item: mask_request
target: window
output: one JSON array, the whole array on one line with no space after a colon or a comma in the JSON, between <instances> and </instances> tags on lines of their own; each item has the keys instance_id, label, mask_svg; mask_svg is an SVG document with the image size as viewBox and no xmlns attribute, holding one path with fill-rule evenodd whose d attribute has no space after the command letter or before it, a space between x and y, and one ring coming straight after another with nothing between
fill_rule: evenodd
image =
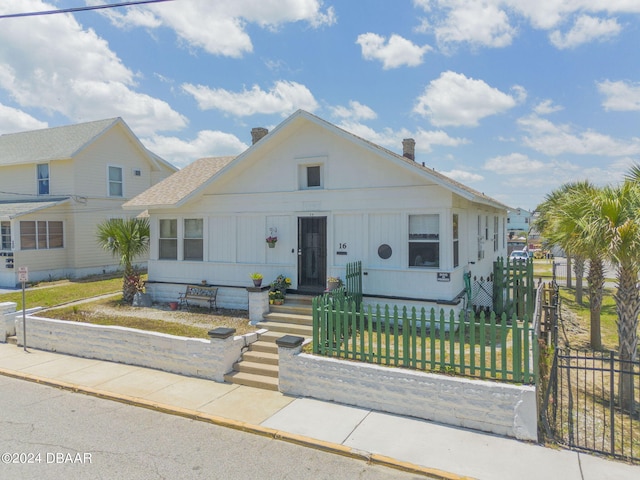
<instances>
[{"instance_id":1,"label":"window","mask_svg":"<svg viewBox=\"0 0 640 480\"><path fill-rule=\"evenodd\" d=\"M168 260L177 260L177 220L173 219L161 219L159 225L159 259Z\"/></svg>"},{"instance_id":2,"label":"window","mask_svg":"<svg viewBox=\"0 0 640 480\"><path fill-rule=\"evenodd\" d=\"M323 188L323 163L314 163L312 164L306 163L298 165L298 185L300 190L313 189L319 189ZM305 159L307 162L309 159Z\"/></svg>"},{"instance_id":3,"label":"window","mask_svg":"<svg viewBox=\"0 0 640 480\"><path fill-rule=\"evenodd\" d=\"M6 221L2 221L0 224L0 250L12 250L11 241L11 229L10 222Z\"/></svg>"},{"instance_id":4,"label":"window","mask_svg":"<svg viewBox=\"0 0 640 480\"><path fill-rule=\"evenodd\" d=\"M38 191L38 195L49 195L49 164L37 164L37 175Z\"/></svg>"},{"instance_id":5,"label":"window","mask_svg":"<svg viewBox=\"0 0 640 480\"><path fill-rule=\"evenodd\" d=\"M453 264L454 268L459 266L459 218L458 214L453 214L452 224L453 250Z\"/></svg>"},{"instance_id":6,"label":"window","mask_svg":"<svg viewBox=\"0 0 640 480\"><path fill-rule=\"evenodd\" d=\"M20 244L22 250L64 248L63 237L63 222L59 221L20 221Z\"/></svg>"},{"instance_id":7,"label":"window","mask_svg":"<svg viewBox=\"0 0 640 480\"><path fill-rule=\"evenodd\" d=\"M307 170L307 188L321 187L321 183L320 166L316 165L317 166L308 166L306 170Z\"/></svg>"},{"instance_id":8,"label":"window","mask_svg":"<svg viewBox=\"0 0 640 480\"><path fill-rule=\"evenodd\" d=\"M499 226L499 218L498 216L494 216L493 236L493 240L494 252L498 251L499 247L499 240L498 236Z\"/></svg>"},{"instance_id":9,"label":"window","mask_svg":"<svg viewBox=\"0 0 640 480\"><path fill-rule=\"evenodd\" d=\"M477 257L478 261L484 259L484 248L483 244L484 242L484 238L482 234L482 217L478 214L477 221L477 245L478 253Z\"/></svg>"},{"instance_id":10,"label":"window","mask_svg":"<svg viewBox=\"0 0 640 480\"><path fill-rule=\"evenodd\" d=\"M183 255L184 260L190 260L203 261L203 219L184 219L184 235L183 246L184 250Z\"/></svg>"},{"instance_id":11,"label":"window","mask_svg":"<svg viewBox=\"0 0 640 480\"><path fill-rule=\"evenodd\" d=\"M123 176L121 167L109 166L108 169L108 182L109 196L114 197L123 197Z\"/></svg>"},{"instance_id":12,"label":"window","mask_svg":"<svg viewBox=\"0 0 640 480\"><path fill-rule=\"evenodd\" d=\"M439 267L439 215L435 214L427 215L409 215L409 267L430 267L435 268Z\"/></svg>"}]
</instances>

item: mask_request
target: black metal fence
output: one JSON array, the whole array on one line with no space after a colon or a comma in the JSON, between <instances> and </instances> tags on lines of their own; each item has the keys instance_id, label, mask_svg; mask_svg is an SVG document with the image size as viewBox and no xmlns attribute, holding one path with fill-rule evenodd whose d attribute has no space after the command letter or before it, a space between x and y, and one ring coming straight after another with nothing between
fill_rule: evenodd
<instances>
[{"instance_id":1,"label":"black metal fence","mask_svg":"<svg viewBox=\"0 0 640 480\"><path fill-rule=\"evenodd\" d=\"M588 351L565 348L558 348L558 327L562 320L558 291L557 278L558 271L554 268L554 278L551 284L538 286L538 306L534 320L540 329L539 337L547 346L541 345L540 400L540 417L543 434L550 440L577 449L609 455L640 464L640 361L623 361L613 352ZM620 394L621 376L626 379L625 386L633 385L631 408L627 397L621 402Z\"/></svg>"},{"instance_id":2,"label":"black metal fence","mask_svg":"<svg viewBox=\"0 0 640 480\"><path fill-rule=\"evenodd\" d=\"M640 362L621 361L614 352L579 351L568 349L556 349L542 412L542 422L547 434L557 442L573 448L605 454L634 462L640 462L640 404L636 403L635 408L622 410L617 393L621 374L633 376L635 398L640 400Z\"/></svg>"}]
</instances>

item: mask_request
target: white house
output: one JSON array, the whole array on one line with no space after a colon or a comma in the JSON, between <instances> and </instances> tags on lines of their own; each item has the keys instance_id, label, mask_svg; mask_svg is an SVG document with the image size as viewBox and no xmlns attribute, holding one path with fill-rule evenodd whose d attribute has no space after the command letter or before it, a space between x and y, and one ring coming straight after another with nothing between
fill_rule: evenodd
<instances>
[{"instance_id":1,"label":"white house","mask_svg":"<svg viewBox=\"0 0 640 480\"><path fill-rule=\"evenodd\" d=\"M141 193L159 181L174 173L177 169L146 149L120 117L98 121L0 136L0 286L14 287L18 280L17 272L20 267L28 267L30 282L51 278L74 277L116 269L119 261L100 248L96 240L96 226L105 219L138 213L122 211L123 202Z\"/></svg>"},{"instance_id":2,"label":"white house","mask_svg":"<svg viewBox=\"0 0 640 480\"><path fill-rule=\"evenodd\" d=\"M507 232L510 233L528 232L530 228L533 213L521 208L517 208L508 211L507 218Z\"/></svg>"},{"instance_id":3,"label":"white house","mask_svg":"<svg viewBox=\"0 0 640 480\"><path fill-rule=\"evenodd\" d=\"M151 240L148 288L156 300L175 299L186 283L207 283L220 286L218 305L246 308L250 272L262 272L267 283L281 273L291 278L293 291L316 294L325 290L327 276L343 276L347 262L361 261L363 266L363 291L366 297L406 303L419 302L458 304L464 289L463 273L470 269L476 276L490 275L494 258L506 255L506 206L413 160L415 141L406 138L402 156L354 135L307 112L299 110L271 131L253 129L254 144L238 157L201 158L123 205L125 209L148 209L151 221ZM278 237L273 249L267 244L266 237Z\"/></svg>"}]
</instances>

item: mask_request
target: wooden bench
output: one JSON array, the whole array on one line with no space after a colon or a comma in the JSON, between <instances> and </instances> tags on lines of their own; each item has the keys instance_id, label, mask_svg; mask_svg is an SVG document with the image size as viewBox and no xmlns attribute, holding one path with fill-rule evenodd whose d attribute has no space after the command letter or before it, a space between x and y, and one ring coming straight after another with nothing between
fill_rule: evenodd
<instances>
[{"instance_id":1,"label":"wooden bench","mask_svg":"<svg viewBox=\"0 0 640 480\"><path fill-rule=\"evenodd\" d=\"M181 309L184 305L188 310L189 306L189 300L194 301L198 300L203 301L208 301L210 311L216 307L216 300L218 288L214 287L199 285L187 285L185 293L179 293L179 306Z\"/></svg>"}]
</instances>

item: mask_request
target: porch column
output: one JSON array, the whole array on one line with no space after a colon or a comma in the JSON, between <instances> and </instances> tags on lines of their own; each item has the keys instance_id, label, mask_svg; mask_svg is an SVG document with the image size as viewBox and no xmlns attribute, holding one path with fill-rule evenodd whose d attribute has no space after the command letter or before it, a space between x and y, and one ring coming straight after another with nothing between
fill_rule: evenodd
<instances>
[{"instance_id":1,"label":"porch column","mask_svg":"<svg viewBox=\"0 0 640 480\"><path fill-rule=\"evenodd\" d=\"M247 287L248 296L249 314L250 324L255 325L263 320L265 314L269 313L269 285L259 287Z\"/></svg>"}]
</instances>

